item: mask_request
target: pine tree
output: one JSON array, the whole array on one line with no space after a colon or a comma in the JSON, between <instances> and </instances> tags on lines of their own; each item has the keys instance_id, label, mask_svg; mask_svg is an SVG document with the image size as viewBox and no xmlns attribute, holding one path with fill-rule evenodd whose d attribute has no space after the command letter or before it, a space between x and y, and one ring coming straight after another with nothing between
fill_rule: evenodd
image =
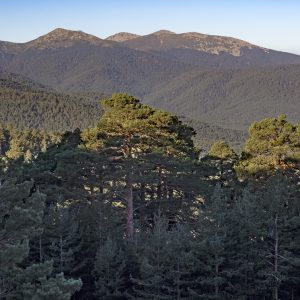
<instances>
[{"instance_id":1,"label":"pine tree","mask_svg":"<svg viewBox=\"0 0 300 300\"><path fill-rule=\"evenodd\" d=\"M237 168L242 175L244 173L249 174L264 173L267 171L290 166L293 161L299 161L300 155L300 148L299 144L300 136L300 124L294 125L287 121L285 115L282 115L277 118L266 118L259 122L256 122L251 125L249 129L249 137L246 142L242 158Z\"/></svg>"},{"instance_id":2,"label":"pine tree","mask_svg":"<svg viewBox=\"0 0 300 300\"><path fill-rule=\"evenodd\" d=\"M179 224L174 227L170 232L170 242L168 246L169 265L170 263L168 278L170 282L169 291L171 299L183 300L184 299L193 299L193 294L192 292L196 285L193 277L194 273L193 272L196 260L194 256L193 250L194 242L194 237L191 228L187 225Z\"/></svg>"},{"instance_id":3,"label":"pine tree","mask_svg":"<svg viewBox=\"0 0 300 300\"><path fill-rule=\"evenodd\" d=\"M256 203L258 196L252 192L252 188L249 184L243 190L241 194L237 196L229 213L230 230L228 232L227 239L230 240L230 247L227 247L226 255L227 259L226 268L228 271L227 279L230 283L228 288L228 292L232 297L240 299L248 299L257 295L257 286L258 288L256 272L257 270L256 263L259 252L259 229L257 225L259 221L259 215Z\"/></svg>"},{"instance_id":4,"label":"pine tree","mask_svg":"<svg viewBox=\"0 0 300 300\"><path fill-rule=\"evenodd\" d=\"M76 266L76 253L78 255L80 242L79 227L75 218L75 214L72 210L72 204L67 201L63 201L63 197L61 194L56 204L52 204L47 210L47 215L44 219L45 224L44 239L48 241L48 246L44 251L47 259L53 260L53 270L54 274L63 273L67 276L70 277Z\"/></svg>"},{"instance_id":5,"label":"pine tree","mask_svg":"<svg viewBox=\"0 0 300 300\"><path fill-rule=\"evenodd\" d=\"M65 300L69 300L76 291L80 290L82 284L81 280L73 279L66 279L63 273L60 273L52 277L53 265L51 261L46 262L41 264L33 264L26 268L18 278L17 287L12 299L25 300L49 300L54 299Z\"/></svg>"},{"instance_id":6,"label":"pine tree","mask_svg":"<svg viewBox=\"0 0 300 300\"><path fill-rule=\"evenodd\" d=\"M205 200L203 209L200 213L199 219L196 230L195 245L193 250L196 261L194 272L197 284L199 285L191 292L195 297L201 299L224 299L226 296L226 288L228 284L227 278L229 270L226 270L226 252L230 242L227 238L230 229L229 212L231 208L228 195L225 190L222 189L220 185L217 185L212 196Z\"/></svg>"},{"instance_id":7,"label":"pine tree","mask_svg":"<svg viewBox=\"0 0 300 300\"><path fill-rule=\"evenodd\" d=\"M277 300L281 298L281 292L284 281L289 281L288 274L288 270L293 270L297 265L297 258L291 251L291 245L296 237L287 233L290 227L291 221L295 216L294 213L295 203L290 189L288 179L280 173L269 178L266 182L266 186L260 191L261 199L257 204L260 209L259 221L257 224L260 229L260 241L259 258L258 262L261 268L258 272L260 282L262 286L266 288L266 293L272 294L272 299Z\"/></svg>"},{"instance_id":8,"label":"pine tree","mask_svg":"<svg viewBox=\"0 0 300 300\"><path fill-rule=\"evenodd\" d=\"M96 127L83 132L82 138L87 149L100 151L106 154L108 163L107 165L113 166L113 173L117 170L119 181L114 183L118 188L120 192L117 193L126 208L126 233L129 240L133 240L135 230L134 219L134 193L136 183L142 183L137 177L141 178L144 170L145 156L154 152L158 152L165 155L185 157L189 154L194 154L193 143L191 138L194 134L193 130L180 122L177 117L170 114L150 107L142 104L135 98L126 94L114 94L112 98L103 100L102 105L105 112ZM116 195L115 190L112 194ZM154 165L151 169L155 169Z\"/></svg>"},{"instance_id":9,"label":"pine tree","mask_svg":"<svg viewBox=\"0 0 300 300\"><path fill-rule=\"evenodd\" d=\"M75 291L80 289L81 284L81 280L66 280L62 273L55 278L51 278L52 268L52 262L47 262L40 264L33 264L26 260L29 253L29 239L42 234L42 222L45 196L37 191L34 183L29 181L18 184L13 180L8 180L0 187L0 213L1 226L0 235L0 276L2 284L1 287L1 295L8 299L49 299L57 297L60 300L69 299Z\"/></svg>"},{"instance_id":10,"label":"pine tree","mask_svg":"<svg viewBox=\"0 0 300 300\"><path fill-rule=\"evenodd\" d=\"M209 154L209 156L221 159L231 159L236 158L236 154L235 153L225 141L216 141L211 147L208 154Z\"/></svg>"},{"instance_id":11,"label":"pine tree","mask_svg":"<svg viewBox=\"0 0 300 300\"><path fill-rule=\"evenodd\" d=\"M123 299L122 297L125 293L125 288L126 278L125 274L126 266L126 258L123 249L115 242L109 237L106 242L99 248L97 253L94 270L95 278L95 295L102 299Z\"/></svg>"},{"instance_id":12,"label":"pine tree","mask_svg":"<svg viewBox=\"0 0 300 300\"><path fill-rule=\"evenodd\" d=\"M153 231L147 235L143 249L139 255L140 259L140 273L138 278L131 278L134 285L133 289L135 294L131 296L134 299L173 299L173 283L169 274L171 265L170 261L168 248L170 245L170 234L168 231L168 223L167 219L158 214L154 217L154 224Z\"/></svg>"}]
</instances>

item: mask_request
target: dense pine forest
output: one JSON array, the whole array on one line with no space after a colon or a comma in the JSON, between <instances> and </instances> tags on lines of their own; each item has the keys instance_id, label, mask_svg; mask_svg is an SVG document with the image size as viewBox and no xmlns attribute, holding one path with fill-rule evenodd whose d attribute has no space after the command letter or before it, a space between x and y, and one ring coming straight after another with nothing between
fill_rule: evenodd
<instances>
[{"instance_id":1,"label":"dense pine forest","mask_svg":"<svg viewBox=\"0 0 300 300\"><path fill-rule=\"evenodd\" d=\"M83 119L89 119L69 95L65 102L82 125L70 124L70 131L41 130L41 128L27 129L20 123L15 127L3 122L0 131L0 299L48 300L87 299L169 299L300 300L300 124L291 124L285 115L261 120L252 124L242 152L237 154L226 142L220 140L213 144L207 154L194 145L195 130L176 116L143 104L135 97L125 94L115 94L101 101L101 108L93 110L99 115L96 125L88 127ZM41 112L49 101L57 101L58 94L39 91L37 97L44 100L36 105ZM21 96L13 96L26 102L26 87L19 86ZM12 89L3 82L1 92L11 97ZM64 118L58 115L57 123L63 124Z\"/></svg>"},{"instance_id":2,"label":"dense pine forest","mask_svg":"<svg viewBox=\"0 0 300 300\"><path fill-rule=\"evenodd\" d=\"M100 104L93 98L102 96L101 93L96 94L91 94L80 95L80 93L75 94L67 94L59 93L44 86L36 83L22 76L5 72L0 72L0 123L7 124L12 124L17 129L23 130L27 128L58 132L71 131L77 128L85 128L96 124L97 120L101 111Z\"/></svg>"},{"instance_id":3,"label":"dense pine forest","mask_svg":"<svg viewBox=\"0 0 300 300\"><path fill-rule=\"evenodd\" d=\"M37 83L23 76L11 73L0 71L0 124L13 124L13 128L23 131L27 129L36 129L40 131L53 132L57 132L61 134L66 131L72 131L78 128L82 130L86 128L95 126L103 112L98 99L106 97L103 93L97 92L79 92L68 94L56 91L50 88ZM195 128L196 134L193 138L195 144L199 147L207 150L215 140L226 140L235 150L240 150L246 138L246 134L245 130L237 130L225 128L204 122L181 115L180 118L183 122Z\"/></svg>"}]
</instances>

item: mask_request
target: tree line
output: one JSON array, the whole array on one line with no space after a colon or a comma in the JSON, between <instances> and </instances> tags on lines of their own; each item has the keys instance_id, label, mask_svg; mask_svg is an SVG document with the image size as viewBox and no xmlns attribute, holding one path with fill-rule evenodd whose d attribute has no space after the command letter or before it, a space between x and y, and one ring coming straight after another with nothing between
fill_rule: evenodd
<instances>
[{"instance_id":1,"label":"tree line","mask_svg":"<svg viewBox=\"0 0 300 300\"><path fill-rule=\"evenodd\" d=\"M116 94L102 101L104 113L95 127L56 135L45 132L27 130L23 132L3 126L0 131L1 148L0 197L0 299L219 299L271 300L284 299L300 299L300 227L299 176L300 126L289 123L284 116L266 119L251 125L243 154L237 155L225 142L219 141L212 146L207 156L202 157L193 143L194 130L175 116L140 103L138 99L126 94Z\"/></svg>"}]
</instances>

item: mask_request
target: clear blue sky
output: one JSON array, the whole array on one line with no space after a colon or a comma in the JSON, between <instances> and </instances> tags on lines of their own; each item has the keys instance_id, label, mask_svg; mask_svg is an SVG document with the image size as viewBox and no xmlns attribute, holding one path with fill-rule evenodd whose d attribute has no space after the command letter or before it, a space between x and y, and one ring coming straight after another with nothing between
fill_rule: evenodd
<instances>
[{"instance_id":1,"label":"clear blue sky","mask_svg":"<svg viewBox=\"0 0 300 300\"><path fill-rule=\"evenodd\" d=\"M33 39L58 27L84 31L102 38L120 31L126 31L141 34L147 34L160 29L167 29L178 33L191 31L195 31L203 33L230 36L240 38L258 45L273 49L292 52L300 54L300 0L208 0L204 1L200 0L0 0L0 40L23 42Z\"/></svg>"}]
</instances>

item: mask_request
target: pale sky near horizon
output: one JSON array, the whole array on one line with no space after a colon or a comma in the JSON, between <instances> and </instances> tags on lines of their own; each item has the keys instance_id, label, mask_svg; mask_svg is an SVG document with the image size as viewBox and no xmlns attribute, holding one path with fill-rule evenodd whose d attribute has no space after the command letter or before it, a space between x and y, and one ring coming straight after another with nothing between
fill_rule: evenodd
<instances>
[{"instance_id":1,"label":"pale sky near horizon","mask_svg":"<svg viewBox=\"0 0 300 300\"><path fill-rule=\"evenodd\" d=\"M104 38L115 33L123 31L141 34L147 34L162 29L170 30L177 33L188 32L196 32L234 37L239 38L263 47L300 54L300 0L209 0L205 1L199 0L113 0L106 1L96 0L0 0L0 41L26 42L44 34L58 27L75 30L80 30Z\"/></svg>"}]
</instances>

